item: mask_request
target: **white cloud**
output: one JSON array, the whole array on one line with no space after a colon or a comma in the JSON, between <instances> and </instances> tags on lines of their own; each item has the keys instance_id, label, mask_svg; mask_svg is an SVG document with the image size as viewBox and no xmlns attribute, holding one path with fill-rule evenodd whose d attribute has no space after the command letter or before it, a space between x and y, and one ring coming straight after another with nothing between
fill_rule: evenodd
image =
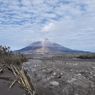
<instances>
[{"instance_id":1,"label":"white cloud","mask_svg":"<svg viewBox=\"0 0 95 95\"><path fill-rule=\"evenodd\" d=\"M0 35L0 40L1 40L7 37L6 41L9 39L11 39L15 38L14 41L16 45L16 41L17 42L15 37L17 35L23 35L21 36L17 36L19 39L20 37L24 38L19 41L19 45L23 43L28 43L35 39L38 40L42 37L46 36L47 37L54 39L54 41L56 37L57 40L56 41L62 42L64 44L68 46L77 47L78 45L75 46L75 44L79 43L83 44L79 47L83 48L82 47L84 43L82 42L85 42L89 44L90 42L94 44L95 44L93 40L94 40L94 38L93 36L89 37L89 35L95 35L95 26L94 28L95 22L95 0L47 0L49 1L45 0L0 0L0 33L2 33L2 35ZM8 35L4 35L5 32L5 34L9 33L10 31L13 35L14 33L13 38L9 37L6 36ZM88 40L83 38L87 38L88 36ZM15 31L17 34L15 35ZM88 47L90 48L90 44ZM7 27L7 28L4 27L8 26ZM72 45L71 43L72 43L74 44ZM43 35L46 34L48 35ZM73 41L71 42L69 41ZM84 47L86 47L85 45ZM93 47L95 47L94 45ZM92 41L89 41L90 40Z\"/></svg>"}]
</instances>

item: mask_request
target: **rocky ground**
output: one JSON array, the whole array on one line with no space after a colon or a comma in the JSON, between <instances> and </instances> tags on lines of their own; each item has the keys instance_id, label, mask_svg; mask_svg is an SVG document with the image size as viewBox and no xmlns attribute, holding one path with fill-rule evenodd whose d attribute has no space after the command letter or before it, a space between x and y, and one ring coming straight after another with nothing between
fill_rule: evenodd
<instances>
[{"instance_id":1,"label":"rocky ground","mask_svg":"<svg viewBox=\"0 0 95 95\"><path fill-rule=\"evenodd\" d=\"M28 71L29 76L30 76L35 87L37 92L38 92L38 95L95 95L95 62L81 61L72 61L56 60L50 60L30 59L29 62L26 62L23 67Z\"/></svg>"}]
</instances>

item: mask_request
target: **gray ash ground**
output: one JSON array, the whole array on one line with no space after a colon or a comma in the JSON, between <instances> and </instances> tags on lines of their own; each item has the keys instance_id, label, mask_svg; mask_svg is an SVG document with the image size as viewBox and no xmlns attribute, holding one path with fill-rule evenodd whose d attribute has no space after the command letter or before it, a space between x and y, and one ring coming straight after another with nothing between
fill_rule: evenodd
<instances>
[{"instance_id":1,"label":"gray ash ground","mask_svg":"<svg viewBox=\"0 0 95 95\"><path fill-rule=\"evenodd\" d=\"M95 62L81 61L72 61L56 60L50 60L30 59L28 63L27 61L24 65L24 67L28 72L28 73L31 78L32 82L35 87L36 91L37 91L38 95L95 95Z\"/></svg>"},{"instance_id":2,"label":"gray ash ground","mask_svg":"<svg viewBox=\"0 0 95 95\"><path fill-rule=\"evenodd\" d=\"M16 78L13 74L8 68L4 68L4 70L0 72L0 95L27 95L26 91L21 87L20 86L18 83L15 83L10 89L10 86ZM1 71L2 64L0 64L0 69Z\"/></svg>"}]
</instances>

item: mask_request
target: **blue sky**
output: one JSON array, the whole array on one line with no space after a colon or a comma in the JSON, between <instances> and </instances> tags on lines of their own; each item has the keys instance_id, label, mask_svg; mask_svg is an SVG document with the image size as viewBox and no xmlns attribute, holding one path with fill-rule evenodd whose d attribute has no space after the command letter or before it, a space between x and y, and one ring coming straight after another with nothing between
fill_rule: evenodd
<instances>
[{"instance_id":1,"label":"blue sky","mask_svg":"<svg viewBox=\"0 0 95 95\"><path fill-rule=\"evenodd\" d=\"M74 49L90 51L94 51L95 53L95 0L0 0L0 44L10 46L13 50L15 49L19 49L30 44L35 41L42 40L46 38L48 38L50 41L59 43L64 46L67 47Z\"/></svg>"}]
</instances>

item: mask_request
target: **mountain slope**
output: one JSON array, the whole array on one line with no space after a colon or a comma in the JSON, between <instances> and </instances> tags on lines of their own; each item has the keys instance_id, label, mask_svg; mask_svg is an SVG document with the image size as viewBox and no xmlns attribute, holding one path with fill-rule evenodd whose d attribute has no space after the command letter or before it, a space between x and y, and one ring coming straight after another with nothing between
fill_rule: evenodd
<instances>
[{"instance_id":1,"label":"mountain slope","mask_svg":"<svg viewBox=\"0 0 95 95\"><path fill-rule=\"evenodd\" d=\"M17 51L25 54L34 54L32 53L36 54L39 53L43 54L47 53L48 54L53 54L62 53L60 54L67 53L65 54L70 53L89 53L87 52L79 51L70 49L60 45L56 43L53 43L47 40L47 39L43 41L38 41L33 43L26 47L19 50Z\"/></svg>"}]
</instances>

